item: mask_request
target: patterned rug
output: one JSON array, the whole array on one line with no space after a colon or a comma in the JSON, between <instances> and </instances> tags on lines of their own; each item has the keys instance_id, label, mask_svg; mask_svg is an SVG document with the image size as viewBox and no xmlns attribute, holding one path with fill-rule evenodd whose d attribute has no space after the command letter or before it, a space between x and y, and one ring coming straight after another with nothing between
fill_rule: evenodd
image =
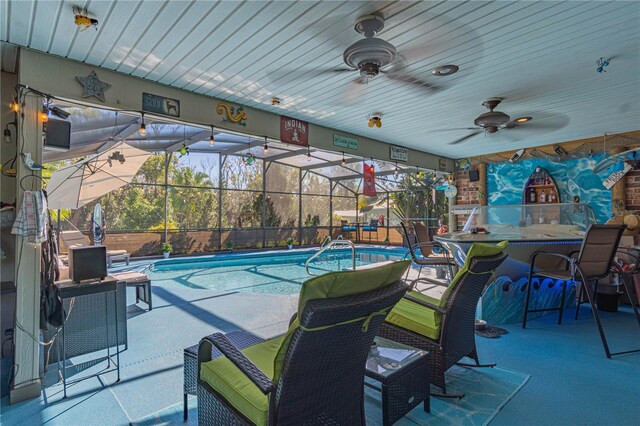
<instances>
[{"instance_id":1,"label":"patterned rug","mask_svg":"<svg viewBox=\"0 0 640 426\"><path fill-rule=\"evenodd\" d=\"M531 376L497 368L466 368L455 366L447 372L447 380L448 392L465 394L464 399L442 399L435 397L431 397L431 413L425 413L421 404L402 419L395 423L396 426L423 425L487 425L493 418L526 383ZM183 423L183 407L182 403L175 404L130 424L137 426L186 424L191 425L197 425L197 401L195 397L191 397L189 401L189 419L188 423ZM382 425L380 393L366 387L365 400L366 421L367 425Z\"/></svg>"}]
</instances>

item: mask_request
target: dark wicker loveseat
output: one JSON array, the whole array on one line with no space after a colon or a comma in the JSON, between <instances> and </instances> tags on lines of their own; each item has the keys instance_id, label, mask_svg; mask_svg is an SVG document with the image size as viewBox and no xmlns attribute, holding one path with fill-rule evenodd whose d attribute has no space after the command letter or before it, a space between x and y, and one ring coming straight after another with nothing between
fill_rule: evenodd
<instances>
[{"instance_id":1,"label":"dark wicker loveseat","mask_svg":"<svg viewBox=\"0 0 640 426\"><path fill-rule=\"evenodd\" d=\"M199 348L198 419L200 425L301 425L306 424L341 425L364 425L364 383L366 359L373 340L386 315L409 288L401 279L409 264L408 260L362 270L329 273L312 279L304 283L301 290L298 314L286 334L239 351L221 333L201 339ZM211 360L211 345L218 348L226 356Z\"/></svg>"},{"instance_id":2,"label":"dark wicker loveseat","mask_svg":"<svg viewBox=\"0 0 640 426\"><path fill-rule=\"evenodd\" d=\"M443 395L447 397L445 375L448 369L465 357L473 358L476 366L480 366L475 343L475 314L478 301L494 270L503 262L507 255L502 252L506 246L506 241L495 246L476 243L469 252L465 263L449 286L444 287L441 299L437 299L412 290L396 305L380 328L379 336L425 350L430 352L432 384L442 389ZM447 395L460 397L462 395Z\"/></svg>"}]
</instances>

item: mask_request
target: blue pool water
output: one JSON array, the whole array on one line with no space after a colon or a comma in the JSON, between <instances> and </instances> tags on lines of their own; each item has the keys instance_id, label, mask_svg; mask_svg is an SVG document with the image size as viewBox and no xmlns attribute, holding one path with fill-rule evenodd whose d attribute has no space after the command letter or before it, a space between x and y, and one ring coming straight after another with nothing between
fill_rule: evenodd
<instances>
[{"instance_id":1,"label":"blue pool water","mask_svg":"<svg viewBox=\"0 0 640 426\"><path fill-rule=\"evenodd\" d=\"M155 286L172 287L181 287L212 290L224 292L247 292L277 294L291 294L300 292L300 284L311 277L305 269L305 261L318 250L295 250L240 254L224 254L163 260L155 262L147 272ZM317 258L310 264L310 273L317 275L332 271L352 269L351 251L344 249L329 250ZM400 260L404 255L404 250L395 248L356 248L356 265L360 266L390 260Z\"/></svg>"}]
</instances>

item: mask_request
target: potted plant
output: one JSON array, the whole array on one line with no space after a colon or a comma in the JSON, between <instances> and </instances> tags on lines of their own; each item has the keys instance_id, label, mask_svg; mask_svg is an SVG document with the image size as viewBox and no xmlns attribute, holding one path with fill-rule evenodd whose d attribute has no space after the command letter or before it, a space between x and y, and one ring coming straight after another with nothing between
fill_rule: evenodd
<instances>
[{"instance_id":1,"label":"potted plant","mask_svg":"<svg viewBox=\"0 0 640 426\"><path fill-rule=\"evenodd\" d=\"M228 253L232 253L233 249L234 249L234 245L232 241L226 241L224 245L225 248L227 249Z\"/></svg>"},{"instance_id":2,"label":"potted plant","mask_svg":"<svg viewBox=\"0 0 640 426\"><path fill-rule=\"evenodd\" d=\"M165 242L163 243L162 244L162 250L164 258L169 258L170 254L172 250L172 246L171 243Z\"/></svg>"},{"instance_id":3,"label":"potted plant","mask_svg":"<svg viewBox=\"0 0 640 426\"><path fill-rule=\"evenodd\" d=\"M291 237L286 240L286 243L288 247L288 249L292 249L293 245L293 239Z\"/></svg>"}]
</instances>

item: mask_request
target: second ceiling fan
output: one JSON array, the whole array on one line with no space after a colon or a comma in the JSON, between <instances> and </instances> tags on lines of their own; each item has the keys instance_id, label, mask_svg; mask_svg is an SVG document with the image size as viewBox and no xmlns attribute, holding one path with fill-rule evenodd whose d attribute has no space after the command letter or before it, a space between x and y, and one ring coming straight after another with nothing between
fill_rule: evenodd
<instances>
[{"instance_id":1,"label":"second ceiling fan","mask_svg":"<svg viewBox=\"0 0 640 426\"><path fill-rule=\"evenodd\" d=\"M474 121L475 127L452 129L446 129L442 131L467 130L472 130L472 132L449 143L450 144L457 144L467 140L481 133L495 133L503 129L515 129L521 124L531 121L533 117L519 117L512 120L510 116L503 112L494 110L501 102L503 98L490 98L482 103L489 111L478 116Z\"/></svg>"}]
</instances>

